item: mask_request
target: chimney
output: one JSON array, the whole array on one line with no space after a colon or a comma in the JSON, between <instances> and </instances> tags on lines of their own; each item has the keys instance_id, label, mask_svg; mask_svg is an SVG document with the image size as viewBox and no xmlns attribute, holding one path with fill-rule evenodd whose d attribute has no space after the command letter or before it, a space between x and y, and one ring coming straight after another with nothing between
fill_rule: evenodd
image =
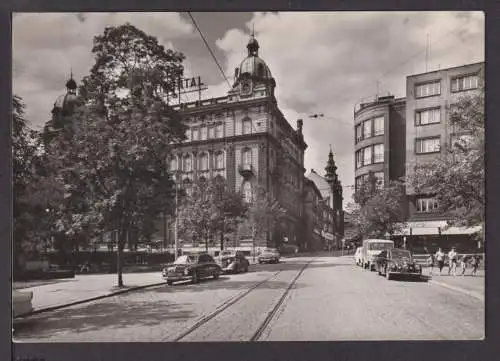
<instances>
[{"instance_id":1,"label":"chimney","mask_svg":"<svg viewBox=\"0 0 500 361\"><path fill-rule=\"evenodd\" d=\"M298 119L297 122L297 130L299 134L302 134L303 121L302 119Z\"/></svg>"}]
</instances>

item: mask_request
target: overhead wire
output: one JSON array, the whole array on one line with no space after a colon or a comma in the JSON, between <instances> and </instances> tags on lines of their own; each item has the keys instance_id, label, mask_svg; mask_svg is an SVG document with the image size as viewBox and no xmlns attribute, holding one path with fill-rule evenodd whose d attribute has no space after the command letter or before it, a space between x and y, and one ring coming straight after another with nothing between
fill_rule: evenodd
<instances>
[{"instance_id":1,"label":"overhead wire","mask_svg":"<svg viewBox=\"0 0 500 361\"><path fill-rule=\"evenodd\" d=\"M221 66L212 50L207 41L204 35L191 13L190 11L187 12L193 23L200 35L211 55L222 75L228 85L229 89L231 89L232 88L230 83Z\"/></svg>"}]
</instances>

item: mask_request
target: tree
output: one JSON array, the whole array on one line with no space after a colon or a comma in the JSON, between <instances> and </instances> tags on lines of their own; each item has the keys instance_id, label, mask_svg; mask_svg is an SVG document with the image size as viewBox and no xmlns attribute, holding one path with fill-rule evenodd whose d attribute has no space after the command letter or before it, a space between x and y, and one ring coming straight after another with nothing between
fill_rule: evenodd
<instances>
[{"instance_id":1,"label":"tree","mask_svg":"<svg viewBox=\"0 0 500 361\"><path fill-rule=\"evenodd\" d=\"M58 177L64 186L66 203L61 208L61 218L58 223L59 229L69 235L83 234L93 227L98 232L115 232L117 243L117 262L118 286L123 287L121 263L121 256L128 234L133 230L148 234L153 227L153 220L167 209L172 210L173 182L167 170L166 160L172 150L184 137L186 128L178 114L167 103L170 90L183 70L181 63L184 56L180 53L164 49L157 40L129 24L106 28L103 34L95 37L92 51L95 56L95 63L91 70L90 75L84 78L80 91L82 106L77 109L73 118L49 145L52 160L56 165Z\"/></svg>"},{"instance_id":2,"label":"tree","mask_svg":"<svg viewBox=\"0 0 500 361\"><path fill-rule=\"evenodd\" d=\"M279 206L277 202L272 202L267 196L266 190L259 186L253 193L252 198L252 202L250 203L246 218L248 226L250 226L252 230L252 239L254 243L257 238L265 238L270 231L277 225L286 212L281 208Z\"/></svg>"},{"instance_id":3,"label":"tree","mask_svg":"<svg viewBox=\"0 0 500 361\"><path fill-rule=\"evenodd\" d=\"M370 237L383 238L387 235L392 235L403 227L405 190L404 184L398 181L393 181L388 185L381 189L374 189L371 185L367 184L369 180L360 187L360 193L355 192L353 199L360 201L359 208L352 212L353 222L359 230L359 233L366 237ZM368 193L367 189L372 189Z\"/></svg>"},{"instance_id":4,"label":"tree","mask_svg":"<svg viewBox=\"0 0 500 361\"><path fill-rule=\"evenodd\" d=\"M436 158L428 163L418 164L410 181L417 193L434 195L438 203L438 210L448 217L450 225L465 226L483 225L484 219L485 196L484 177L484 87L479 93L462 97L458 102L451 107L451 113L449 121L450 128L454 134L451 144L445 148L443 155Z\"/></svg>"}]
</instances>

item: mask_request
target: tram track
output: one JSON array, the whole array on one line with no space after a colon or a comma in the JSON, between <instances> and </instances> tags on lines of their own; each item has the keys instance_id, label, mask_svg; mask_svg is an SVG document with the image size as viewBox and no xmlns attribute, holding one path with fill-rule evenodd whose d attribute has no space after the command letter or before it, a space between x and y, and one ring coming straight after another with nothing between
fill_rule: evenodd
<instances>
[{"instance_id":1,"label":"tram track","mask_svg":"<svg viewBox=\"0 0 500 361\"><path fill-rule=\"evenodd\" d=\"M253 292L266 283L272 281L278 277L278 275L287 270L283 269L273 273L271 276L257 283L245 291L231 298L220 305L212 312L204 316L193 325L178 335L173 340L174 342L178 342L182 341L190 335L194 333L225 311L230 309L230 307L241 301ZM289 293L294 286L296 282L303 272L313 260L313 259L305 264L294 277L276 303L267 314L263 322L259 326L256 331L252 336L249 341L257 341L268 326L286 299Z\"/></svg>"}]
</instances>

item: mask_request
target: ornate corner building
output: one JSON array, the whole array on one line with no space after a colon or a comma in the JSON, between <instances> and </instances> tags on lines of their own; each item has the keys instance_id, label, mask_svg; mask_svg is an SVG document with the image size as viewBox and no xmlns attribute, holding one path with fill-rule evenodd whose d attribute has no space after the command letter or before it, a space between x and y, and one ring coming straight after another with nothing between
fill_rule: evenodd
<instances>
[{"instance_id":1,"label":"ornate corner building","mask_svg":"<svg viewBox=\"0 0 500 361\"><path fill-rule=\"evenodd\" d=\"M287 212L283 221L273 227L265 239L257 240L258 246L280 246L283 239L294 245L300 244L302 235L300 231L302 212L302 197L304 178L304 152L307 147L302 134L303 120L297 120L297 129L295 131L279 109L275 95L276 83L269 68L263 59L259 57L259 45L253 34L247 46L248 55L235 70L235 82L226 96L180 104L174 107L183 117L188 128L185 142L178 147L169 162L169 170L177 174L177 181L182 183L182 187L189 190L193 183L218 176L224 177L233 191L241 191L248 202L259 187L267 194L269 201L274 202ZM240 239L251 238L250 234L239 234Z\"/></svg>"}]
</instances>

